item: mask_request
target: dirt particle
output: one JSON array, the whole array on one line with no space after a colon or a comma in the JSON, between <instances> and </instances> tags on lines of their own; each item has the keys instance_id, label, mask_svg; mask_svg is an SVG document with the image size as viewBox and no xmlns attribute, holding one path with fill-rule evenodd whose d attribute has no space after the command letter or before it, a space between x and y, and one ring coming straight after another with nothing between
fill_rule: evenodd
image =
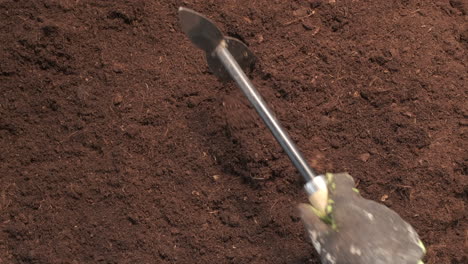
<instances>
[{"instance_id":1,"label":"dirt particle","mask_svg":"<svg viewBox=\"0 0 468 264\"><path fill-rule=\"evenodd\" d=\"M117 11L113 11L109 13L108 18L113 19L121 19L124 23L129 25L133 23L134 19L135 18L130 18L128 15L123 12Z\"/></svg>"},{"instance_id":2,"label":"dirt particle","mask_svg":"<svg viewBox=\"0 0 468 264\"><path fill-rule=\"evenodd\" d=\"M257 43L262 43L264 40L264 38L262 34L258 34L256 37L257 41Z\"/></svg>"},{"instance_id":3,"label":"dirt particle","mask_svg":"<svg viewBox=\"0 0 468 264\"><path fill-rule=\"evenodd\" d=\"M310 20L305 20L302 22L302 26L307 30L312 30L316 28L316 27L312 21Z\"/></svg>"},{"instance_id":4,"label":"dirt particle","mask_svg":"<svg viewBox=\"0 0 468 264\"><path fill-rule=\"evenodd\" d=\"M468 45L468 30L465 30L465 31L461 33L459 38L460 42L465 44Z\"/></svg>"},{"instance_id":5,"label":"dirt particle","mask_svg":"<svg viewBox=\"0 0 468 264\"><path fill-rule=\"evenodd\" d=\"M133 225L135 225L139 224L138 218L134 216L127 216L127 220Z\"/></svg>"},{"instance_id":6,"label":"dirt particle","mask_svg":"<svg viewBox=\"0 0 468 264\"><path fill-rule=\"evenodd\" d=\"M404 111L403 113L402 111L402 115L403 115L410 118L414 117L414 113L413 115L412 113L408 111Z\"/></svg>"},{"instance_id":7,"label":"dirt particle","mask_svg":"<svg viewBox=\"0 0 468 264\"><path fill-rule=\"evenodd\" d=\"M364 153L359 155L359 159L364 162L367 162L369 159L371 155L369 154L371 153Z\"/></svg>"},{"instance_id":8,"label":"dirt particle","mask_svg":"<svg viewBox=\"0 0 468 264\"><path fill-rule=\"evenodd\" d=\"M304 7L293 11L293 16L298 17L303 17L307 15L309 11L309 9Z\"/></svg>"},{"instance_id":9,"label":"dirt particle","mask_svg":"<svg viewBox=\"0 0 468 264\"><path fill-rule=\"evenodd\" d=\"M460 120L459 123L460 126L468 126L468 120L466 119L462 119L464 120Z\"/></svg>"},{"instance_id":10,"label":"dirt particle","mask_svg":"<svg viewBox=\"0 0 468 264\"><path fill-rule=\"evenodd\" d=\"M126 66L121 63L116 62L112 64L112 71L119 74L124 72L125 68L125 67Z\"/></svg>"},{"instance_id":11,"label":"dirt particle","mask_svg":"<svg viewBox=\"0 0 468 264\"><path fill-rule=\"evenodd\" d=\"M59 106L57 102L54 100L49 100L48 102L48 106L52 111L56 111L59 110Z\"/></svg>"},{"instance_id":12,"label":"dirt particle","mask_svg":"<svg viewBox=\"0 0 468 264\"><path fill-rule=\"evenodd\" d=\"M140 127L134 124L131 124L126 127L125 127L124 131L125 135L132 139L134 139L138 137L141 131Z\"/></svg>"},{"instance_id":13,"label":"dirt particle","mask_svg":"<svg viewBox=\"0 0 468 264\"><path fill-rule=\"evenodd\" d=\"M160 168L156 168L155 173L157 176L161 176L164 175L165 172L164 169L159 167Z\"/></svg>"},{"instance_id":14,"label":"dirt particle","mask_svg":"<svg viewBox=\"0 0 468 264\"><path fill-rule=\"evenodd\" d=\"M385 202L389 197L389 195L385 194L381 196L380 201Z\"/></svg>"},{"instance_id":15,"label":"dirt particle","mask_svg":"<svg viewBox=\"0 0 468 264\"><path fill-rule=\"evenodd\" d=\"M120 93L116 93L118 94L114 95L113 100L113 104L116 105L120 105L123 101L123 97Z\"/></svg>"},{"instance_id":16,"label":"dirt particle","mask_svg":"<svg viewBox=\"0 0 468 264\"><path fill-rule=\"evenodd\" d=\"M382 66L388 62L388 60L381 56L376 56L369 58L370 61L379 65Z\"/></svg>"},{"instance_id":17,"label":"dirt particle","mask_svg":"<svg viewBox=\"0 0 468 264\"><path fill-rule=\"evenodd\" d=\"M332 148L337 149L341 147L342 145L342 144L338 138L333 138L329 140L329 143Z\"/></svg>"},{"instance_id":18,"label":"dirt particle","mask_svg":"<svg viewBox=\"0 0 468 264\"><path fill-rule=\"evenodd\" d=\"M42 27L42 31L45 36L48 37L54 37L58 35L59 28L56 26L49 25L47 26Z\"/></svg>"},{"instance_id":19,"label":"dirt particle","mask_svg":"<svg viewBox=\"0 0 468 264\"><path fill-rule=\"evenodd\" d=\"M466 1L458 0L450 0L449 2L452 7L458 10L464 15L466 15L467 14L468 4Z\"/></svg>"},{"instance_id":20,"label":"dirt particle","mask_svg":"<svg viewBox=\"0 0 468 264\"><path fill-rule=\"evenodd\" d=\"M238 215L233 214L227 215L228 214L223 214L221 217L221 221L225 224L231 227L238 227L240 224L240 219Z\"/></svg>"},{"instance_id":21,"label":"dirt particle","mask_svg":"<svg viewBox=\"0 0 468 264\"><path fill-rule=\"evenodd\" d=\"M394 73L399 71L399 67L400 67L398 63L397 62L392 60L385 64L386 69L390 72Z\"/></svg>"},{"instance_id":22,"label":"dirt particle","mask_svg":"<svg viewBox=\"0 0 468 264\"><path fill-rule=\"evenodd\" d=\"M325 0L311 0L307 1L309 2L311 8L316 8L320 6L321 6L324 1Z\"/></svg>"}]
</instances>

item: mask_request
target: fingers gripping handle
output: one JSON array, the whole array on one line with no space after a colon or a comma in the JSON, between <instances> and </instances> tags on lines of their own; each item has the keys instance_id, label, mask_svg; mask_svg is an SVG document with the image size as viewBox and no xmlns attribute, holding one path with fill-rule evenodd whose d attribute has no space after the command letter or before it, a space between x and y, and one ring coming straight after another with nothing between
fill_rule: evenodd
<instances>
[{"instance_id":1,"label":"fingers gripping handle","mask_svg":"<svg viewBox=\"0 0 468 264\"><path fill-rule=\"evenodd\" d=\"M315 177L311 180L306 183L304 187L308 196L309 201L315 209L319 210L321 213L325 213L328 202L328 189L326 180L324 176L320 175Z\"/></svg>"}]
</instances>

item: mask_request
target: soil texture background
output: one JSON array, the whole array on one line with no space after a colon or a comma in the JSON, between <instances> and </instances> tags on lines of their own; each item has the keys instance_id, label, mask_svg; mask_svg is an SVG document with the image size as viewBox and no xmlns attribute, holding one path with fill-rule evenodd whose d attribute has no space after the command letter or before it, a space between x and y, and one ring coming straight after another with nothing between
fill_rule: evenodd
<instances>
[{"instance_id":1,"label":"soil texture background","mask_svg":"<svg viewBox=\"0 0 468 264\"><path fill-rule=\"evenodd\" d=\"M191 8L208 16L227 34L245 42L258 59L250 77L311 164L320 172L349 172L356 180L363 196L380 202L394 210L415 227L428 249L425 263L459 264L468 262L467 186L468 112L467 95L468 3L460 0L388 0L284 1L262 0L216 1L122 0L108 1L62 0L12 1L0 0L0 263L320 263L307 238L295 208L298 203L306 201L301 177L235 85L218 81L209 71L202 51L195 48L180 30L177 14L179 5Z\"/></svg>"}]
</instances>

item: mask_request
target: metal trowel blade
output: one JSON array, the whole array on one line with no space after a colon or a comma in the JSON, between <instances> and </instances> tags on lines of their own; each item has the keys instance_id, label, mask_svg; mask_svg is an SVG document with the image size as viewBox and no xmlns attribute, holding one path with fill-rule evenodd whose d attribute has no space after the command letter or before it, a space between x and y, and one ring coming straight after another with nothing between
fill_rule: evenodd
<instances>
[{"instance_id":1,"label":"metal trowel blade","mask_svg":"<svg viewBox=\"0 0 468 264\"><path fill-rule=\"evenodd\" d=\"M256 61L256 58L253 54L243 42L235 38L229 37L224 37L220 30L215 26L213 22L204 16L190 9L180 7L178 12L182 29L186 34L194 45L206 52L206 58L210 69L217 77L223 81L226 81L231 79L229 74L219 60L214 52L217 47L221 44L228 49L231 54L242 68L244 72L251 72Z\"/></svg>"},{"instance_id":2,"label":"metal trowel blade","mask_svg":"<svg viewBox=\"0 0 468 264\"><path fill-rule=\"evenodd\" d=\"M223 39L223 35L219 29L206 17L192 10L182 7L180 7L178 11L181 25L182 29L186 34L194 45L203 50L209 54L213 52Z\"/></svg>"}]
</instances>

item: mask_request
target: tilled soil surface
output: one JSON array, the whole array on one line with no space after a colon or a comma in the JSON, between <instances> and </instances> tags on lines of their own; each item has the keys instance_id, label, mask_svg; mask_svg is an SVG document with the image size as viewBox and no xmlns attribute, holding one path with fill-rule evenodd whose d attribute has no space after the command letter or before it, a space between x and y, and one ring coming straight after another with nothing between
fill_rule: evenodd
<instances>
[{"instance_id":1,"label":"tilled soil surface","mask_svg":"<svg viewBox=\"0 0 468 264\"><path fill-rule=\"evenodd\" d=\"M336 2L251 0L235 1L94 1L72 0L2 1L0 5L0 263L320 263L299 221L295 206L307 200L302 190L303 182L283 152L234 84L220 82L209 71L203 53L192 45L179 28L177 14L179 5L195 9L214 20L226 34L242 39L259 58L251 78L312 165L320 172L349 172L356 180L363 196L383 203L397 212L417 229L428 249L426 263L467 263L467 155L468 115L467 92L468 6L466 1L454 0L414 1L410 0L390 1L336 0Z\"/></svg>"}]
</instances>

